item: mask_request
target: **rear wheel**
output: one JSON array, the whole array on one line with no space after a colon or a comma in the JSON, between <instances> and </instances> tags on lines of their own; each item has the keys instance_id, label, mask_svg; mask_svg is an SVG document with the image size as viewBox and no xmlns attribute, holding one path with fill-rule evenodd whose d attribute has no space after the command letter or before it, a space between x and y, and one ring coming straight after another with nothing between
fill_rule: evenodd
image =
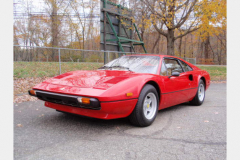
<instances>
[{"instance_id":1,"label":"rear wheel","mask_svg":"<svg viewBox=\"0 0 240 160\"><path fill-rule=\"evenodd\" d=\"M157 114L159 104L159 100L157 92L155 88L151 85L148 84L144 86L140 94L137 105L136 104L135 108L129 117L131 123L137 126L144 127L151 125L155 119Z\"/></svg>"},{"instance_id":2,"label":"rear wheel","mask_svg":"<svg viewBox=\"0 0 240 160\"><path fill-rule=\"evenodd\" d=\"M192 98L194 99L190 101L190 104L194 105L199 106L204 102L205 96L205 85L202 79L200 79L198 87L198 90L194 98Z\"/></svg>"}]
</instances>

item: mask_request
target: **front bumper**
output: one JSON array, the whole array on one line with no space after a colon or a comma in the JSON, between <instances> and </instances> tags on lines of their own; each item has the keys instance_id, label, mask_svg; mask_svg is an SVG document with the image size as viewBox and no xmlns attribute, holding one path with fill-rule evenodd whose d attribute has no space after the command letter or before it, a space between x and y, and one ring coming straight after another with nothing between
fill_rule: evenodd
<instances>
[{"instance_id":1,"label":"front bumper","mask_svg":"<svg viewBox=\"0 0 240 160\"><path fill-rule=\"evenodd\" d=\"M37 90L35 90L36 95L32 95L29 89L29 95L35 96L36 97L44 101L50 102L58 104L60 104L68 106L83 108L98 110L102 109L101 108L100 103L97 99L93 98L90 98L90 104L84 104L79 102L77 98L80 96L66 95L68 94L61 94L49 92Z\"/></svg>"},{"instance_id":2,"label":"front bumper","mask_svg":"<svg viewBox=\"0 0 240 160\"><path fill-rule=\"evenodd\" d=\"M34 90L36 91L36 95L32 95L30 91L29 90L29 94L38 98L44 101L45 101L45 106L48 107L61 111L90 117L102 119L113 119L126 117L130 115L135 107L137 103L138 99L134 98L135 99L122 100L118 101L106 102L101 102L94 98L91 98L91 103L88 105L79 103L77 99L79 96L55 93L38 90Z\"/></svg>"},{"instance_id":3,"label":"front bumper","mask_svg":"<svg viewBox=\"0 0 240 160\"><path fill-rule=\"evenodd\" d=\"M102 102L100 103L101 109L99 110L94 110L83 108L74 107L70 106L53 103L49 102L45 102L45 106L48 107L61 111L85 116L90 117L102 119L110 119L123 118L129 116L135 107L135 106L137 103L138 99L131 99L129 100L118 101L112 102Z\"/></svg>"}]
</instances>

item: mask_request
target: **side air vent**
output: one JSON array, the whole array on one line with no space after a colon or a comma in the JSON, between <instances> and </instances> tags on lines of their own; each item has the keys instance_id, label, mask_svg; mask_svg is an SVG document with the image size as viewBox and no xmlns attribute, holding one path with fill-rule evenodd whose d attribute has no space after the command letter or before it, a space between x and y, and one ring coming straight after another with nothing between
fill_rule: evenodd
<instances>
[{"instance_id":1,"label":"side air vent","mask_svg":"<svg viewBox=\"0 0 240 160\"><path fill-rule=\"evenodd\" d=\"M191 73L189 76L189 80L193 81L193 75Z\"/></svg>"}]
</instances>

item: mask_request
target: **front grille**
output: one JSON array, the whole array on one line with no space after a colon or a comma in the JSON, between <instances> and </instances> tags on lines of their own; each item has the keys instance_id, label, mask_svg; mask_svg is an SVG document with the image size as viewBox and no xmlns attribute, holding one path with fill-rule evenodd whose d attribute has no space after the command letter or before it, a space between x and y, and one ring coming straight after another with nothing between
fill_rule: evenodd
<instances>
[{"instance_id":1,"label":"front grille","mask_svg":"<svg viewBox=\"0 0 240 160\"><path fill-rule=\"evenodd\" d=\"M76 107L80 107L80 105L78 101L77 100L77 96L64 95L60 94L53 93L40 91L37 91L37 97L42 100L54 103L66 105Z\"/></svg>"},{"instance_id":2,"label":"front grille","mask_svg":"<svg viewBox=\"0 0 240 160\"><path fill-rule=\"evenodd\" d=\"M70 95L62 94L55 93L42 91L36 90L36 95L39 99L50 102L64 105L76 107L90 109L96 110L100 110L101 109L100 102L95 98L91 98L90 103L90 105L86 104L82 104L77 100L78 96L74 96Z\"/></svg>"}]
</instances>

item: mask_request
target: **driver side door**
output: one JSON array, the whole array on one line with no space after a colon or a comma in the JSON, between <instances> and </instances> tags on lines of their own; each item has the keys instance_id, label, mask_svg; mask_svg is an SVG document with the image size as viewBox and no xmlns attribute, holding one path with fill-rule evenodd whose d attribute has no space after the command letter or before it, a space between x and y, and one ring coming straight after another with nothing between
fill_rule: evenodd
<instances>
[{"instance_id":1,"label":"driver side door","mask_svg":"<svg viewBox=\"0 0 240 160\"><path fill-rule=\"evenodd\" d=\"M164 108L182 103L183 103L189 100L188 90L190 89L191 85L191 80L189 79L189 75L184 72L184 70L180 63L179 63L178 59L175 58L165 57L162 61L161 71L160 74L162 77L162 83L164 87L162 89L162 104L161 108ZM173 71L174 72L178 72L180 73L179 76L172 76Z\"/></svg>"}]
</instances>

